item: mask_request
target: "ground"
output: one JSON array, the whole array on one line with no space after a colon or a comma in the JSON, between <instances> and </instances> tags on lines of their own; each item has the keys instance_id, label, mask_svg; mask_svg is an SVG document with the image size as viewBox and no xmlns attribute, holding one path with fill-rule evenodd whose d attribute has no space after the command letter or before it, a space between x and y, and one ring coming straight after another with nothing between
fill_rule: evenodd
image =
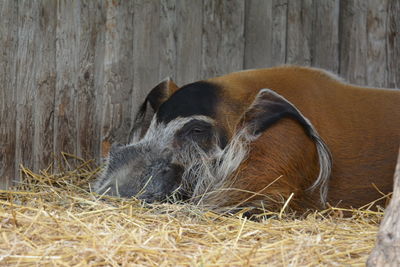
<instances>
[{"instance_id":1,"label":"ground","mask_svg":"<svg viewBox=\"0 0 400 267\"><path fill-rule=\"evenodd\" d=\"M364 266L368 256L375 243L379 223L383 216L383 212L374 212L367 209L351 211L352 217L343 218L341 210L331 208L321 212L313 212L301 218L285 212L271 213L255 221L242 216L244 211L234 214L219 214L186 204L168 204L146 205L135 199L122 199L102 197L89 192L88 182L97 174L99 169L90 162L83 162L77 167L62 168L57 172L52 169L44 170L37 174L23 168L24 185L10 191L0 191L0 266L128 266L132 264L139 266L312 266L358 265Z\"/></svg>"}]
</instances>

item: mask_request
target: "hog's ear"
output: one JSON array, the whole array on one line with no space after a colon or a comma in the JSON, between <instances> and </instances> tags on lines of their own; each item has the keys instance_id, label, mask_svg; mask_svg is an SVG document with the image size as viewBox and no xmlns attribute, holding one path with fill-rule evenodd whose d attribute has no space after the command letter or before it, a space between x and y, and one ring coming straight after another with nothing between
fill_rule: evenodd
<instances>
[{"instance_id":1,"label":"hog's ear","mask_svg":"<svg viewBox=\"0 0 400 267\"><path fill-rule=\"evenodd\" d=\"M243 115L239 123L239 130L243 131L244 130L248 139L253 140L257 138L262 132L267 131L270 126L284 118L291 118L298 122L302 126L306 133L311 139L315 143L319 159L320 170L319 175L312 186L308 189L312 190L320 186L321 201L324 203L327 195L327 185L332 166L332 158L328 147L319 135L317 131L309 120L290 102L282 96L275 92L269 89L261 89L253 102Z\"/></svg>"},{"instance_id":2,"label":"hog's ear","mask_svg":"<svg viewBox=\"0 0 400 267\"><path fill-rule=\"evenodd\" d=\"M282 96L275 92L269 89L261 89L250 106L245 112L240 120L239 127L244 130L253 137L256 137L275 123L284 118L288 118L289 117L299 122L306 131L308 135L312 135L311 133L314 129L309 120L301 114L301 113L295 106Z\"/></svg>"},{"instance_id":3,"label":"hog's ear","mask_svg":"<svg viewBox=\"0 0 400 267\"><path fill-rule=\"evenodd\" d=\"M168 78L161 82L155 87L153 88L147 96L145 102L148 101L148 102L151 106L154 112L156 112L161 105L163 103L177 90L180 88L173 82L171 78L168 77Z\"/></svg>"},{"instance_id":4,"label":"hog's ear","mask_svg":"<svg viewBox=\"0 0 400 267\"><path fill-rule=\"evenodd\" d=\"M179 88L172 80L172 79L168 77L151 90L141 105L137 114L135 118L134 123L132 129L130 133L130 138L131 142L135 142L139 140L146 132L150 124L152 118L154 114L163 103ZM148 103L151 107L151 110L148 110Z\"/></svg>"}]
</instances>

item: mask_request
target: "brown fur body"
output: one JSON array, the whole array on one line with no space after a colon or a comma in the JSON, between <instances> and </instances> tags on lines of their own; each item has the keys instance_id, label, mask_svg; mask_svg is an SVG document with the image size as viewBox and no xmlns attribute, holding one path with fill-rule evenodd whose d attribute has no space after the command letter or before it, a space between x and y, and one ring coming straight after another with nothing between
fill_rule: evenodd
<instances>
[{"instance_id":1,"label":"brown fur body","mask_svg":"<svg viewBox=\"0 0 400 267\"><path fill-rule=\"evenodd\" d=\"M333 159L333 168L329 184L328 203L348 207L359 207L383 196L374 186L384 193L392 191L393 176L400 137L400 91L387 89L365 88L348 84L322 70L302 67L288 67L244 71L207 80L223 88L223 102L218 107L218 121L232 136L241 115L250 104L260 89L269 88L283 96L295 105L313 124L331 151ZM284 119L271 127L251 144L249 158L239 167L233 187L255 192L280 195L286 200L292 191L295 195L295 206L316 207L316 194L304 194L304 190L312 183L318 172L317 158L315 147L297 123L289 119ZM231 197L225 197L235 204L252 196L242 192L231 192ZM278 177L277 181L268 187ZM254 200L261 197L253 197ZM268 189L263 190L267 185Z\"/></svg>"}]
</instances>

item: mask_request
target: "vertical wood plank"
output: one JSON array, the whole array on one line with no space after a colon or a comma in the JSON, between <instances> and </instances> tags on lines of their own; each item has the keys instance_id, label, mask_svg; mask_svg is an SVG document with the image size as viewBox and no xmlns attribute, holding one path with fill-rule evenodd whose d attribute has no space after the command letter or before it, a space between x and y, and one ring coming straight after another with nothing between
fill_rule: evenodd
<instances>
[{"instance_id":1,"label":"vertical wood plank","mask_svg":"<svg viewBox=\"0 0 400 267\"><path fill-rule=\"evenodd\" d=\"M245 1L245 50L244 67L245 69L256 68L262 68L264 64L266 67L272 58L272 43L271 45L272 37L272 1L254 0Z\"/></svg>"},{"instance_id":2,"label":"vertical wood plank","mask_svg":"<svg viewBox=\"0 0 400 267\"><path fill-rule=\"evenodd\" d=\"M176 78L176 55L177 51L176 36L178 34L176 30L177 26L176 19L176 10L177 6L176 0L160 0L160 9L159 50L159 80L161 81L167 77Z\"/></svg>"},{"instance_id":3,"label":"vertical wood plank","mask_svg":"<svg viewBox=\"0 0 400 267\"><path fill-rule=\"evenodd\" d=\"M61 152L65 152L73 154L77 154L77 101L77 96L78 84L77 75L79 71L79 37L77 29L79 28L80 20L80 1L59 0L57 11L56 50L56 68L57 74L55 104L54 131L55 156L59 156Z\"/></svg>"},{"instance_id":4,"label":"vertical wood plank","mask_svg":"<svg viewBox=\"0 0 400 267\"><path fill-rule=\"evenodd\" d=\"M289 0L288 5L287 45L287 50L286 63L293 64L297 64L306 66L310 66L312 63L312 56L313 26L314 15L313 0Z\"/></svg>"},{"instance_id":5,"label":"vertical wood plank","mask_svg":"<svg viewBox=\"0 0 400 267\"><path fill-rule=\"evenodd\" d=\"M37 50L35 39L35 34L37 31L38 26L34 19L38 17L39 13L39 9L37 4L30 1L21 1L19 4L18 33L18 50L16 56L17 65L16 98L17 102L16 135L15 167L16 167L15 173L19 173L19 165L22 164L26 166L32 167L33 159L33 140L34 126L33 107L35 83L34 58L35 50Z\"/></svg>"},{"instance_id":6,"label":"vertical wood plank","mask_svg":"<svg viewBox=\"0 0 400 267\"><path fill-rule=\"evenodd\" d=\"M96 69L101 68L104 58L104 52L101 48L102 38L102 33L105 27L105 17L103 5L96 1L86 0L82 0L80 8L80 24L78 29L79 33L79 70L76 74L78 87L77 94L77 154L86 159L99 158L100 154L99 146L101 113L97 111L97 104L101 99L100 89L95 84L95 78L98 78Z\"/></svg>"},{"instance_id":7,"label":"vertical wood plank","mask_svg":"<svg viewBox=\"0 0 400 267\"><path fill-rule=\"evenodd\" d=\"M134 56L136 60L134 64L135 88L135 92L138 92L138 96L143 96L134 100L142 101L149 90L159 82L160 38L159 39L160 29L160 3L152 0L143 0L135 2L134 9L135 16L134 17ZM150 16L147 14L153 14Z\"/></svg>"},{"instance_id":8,"label":"vertical wood plank","mask_svg":"<svg viewBox=\"0 0 400 267\"><path fill-rule=\"evenodd\" d=\"M287 0L275 0L271 1L255 0L250 0L245 2L246 6L245 21L245 44L244 67L245 69L254 68L262 68L276 66L285 63L286 53L286 40L287 4L288 6Z\"/></svg>"},{"instance_id":9,"label":"vertical wood plank","mask_svg":"<svg viewBox=\"0 0 400 267\"><path fill-rule=\"evenodd\" d=\"M361 85L366 85L367 63L367 31L366 27L367 25L366 21L367 11L367 1L363 0L354 0L352 1L341 1L340 8L341 17L340 26L340 41L341 39L340 48L340 75L350 82Z\"/></svg>"},{"instance_id":10,"label":"vertical wood plank","mask_svg":"<svg viewBox=\"0 0 400 267\"><path fill-rule=\"evenodd\" d=\"M339 0L332 0L330 1L314 1L315 15L313 31L312 65L318 67L338 73L339 69Z\"/></svg>"},{"instance_id":11,"label":"vertical wood plank","mask_svg":"<svg viewBox=\"0 0 400 267\"><path fill-rule=\"evenodd\" d=\"M34 126L33 153L33 167L35 171L49 166L54 161L53 153L54 145L53 141L54 135L54 99L55 95L54 91L56 80L56 48L55 44L56 40L56 27L57 3L52 0L40 1L39 13L37 18L39 26L35 36L35 40L38 49L35 55L35 67L36 75L34 107L34 118L35 122Z\"/></svg>"},{"instance_id":12,"label":"vertical wood plank","mask_svg":"<svg viewBox=\"0 0 400 267\"><path fill-rule=\"evenodd\" d=\"M18 3L15 1L0 1L0 44L2 44L0 47L0 189L4 189L11 185L12 181L15 177L15 157L16 111L15 87L16 77L16 58L18 42Z\"/></svg>"},{"instance_id":13,"label":"vertical wood plank","mask_svg":"<svg viewBox=\"0 0 400 267\"><path fill-rule=\"evenodd\" d=\"M18 51L16 56L17 68L16 96L17 100L16 153L15 159L16 165L16 173L20 164L36 170L50 163L52 157L53 143L53 111L55 72L55 56L54 42L55 38L54 34L55 30L55 1L21 1L19 4L19 12Z\"/></svg>"},{"instance_id":14,"label":"vertical wood plank","mask_svg":"<svg viewBox=\"0 0 400 267\"><path fill-rule=\"evenodd\" d=\"M177 0L176 13L177 13L176 24L176 35L177 49L176 53L177 57L176 62L176 81L179 86L187 83L193 82L202 78L201 72L202 66L202 24L203 14L202 1L194 0Z\"/></svg>"},{"instance_id":15,"label":"vertical wood plank","mask_svg":"<svg viewBox=\"0 0 400 267\"><path fill-rule=\"evenodd\" d=\"M387 8L388 0L382 0L378 1L370 0L368 1L367 22L367 66L366 83L371 86L383 87L387 86L387 77L388 73L386 68L387 64L386 44L387 26L386 20L387 18Z\"/></svg>"},{"instance_id":16,"label":"vertical wood plank","mask_svg":"<svg viewBox=\"0 0 400 267\"><path fill-rule=\"evenodd\" d=\"M97 131L96 135L94 152L96 153L96 159L100 164L104 152L102 140L102 135L104 119L103 115L105 98L105 88L104 84L105 78L104 78L106 46L106 35L107 29L106 25L107 19L107 9L108 3L104 1L98 3L98 12L100 13L97 18L99 25L95 26L98 27L97 38L94 49L96 50L94 57L94 75L93 79L94 87L93 91L96 95L95 112L96 122L98 125L99 129L96 129Z\"/></svg>"},{"instance_id":17,"label":"vertical wood plank","mask_svg":"<svg viewBox=\"0 0 400 267\"><path fill-rule=\"evenodd\" d=\"M212 77L243 69L244 45L244 14L245 12L244 1L234 0L235 1L207 0L203 2L203 26L202 49L202 74L203 78Z\"/></svg>"},{"instance_id":18,"label":"vertical wood plank","mask_svg":"<svg viewBox=\"0 0 400 267\"><path fill-rule=\"evenodd\" d=\"M287 53L286 49L287 45L287 26L288 0L274 0L275 5L273 7L273 18L272 41L272 48L273 50L271 66L280 65L286 62Z\"/></svg>"},{"instance_id":19,"label":"vertical wood plank","mask_svg":"<svg viewBox=\"0 0 400 267\"><path fill-rule=\"evenodd\" d=\"M388 6L387 27L386 39L387 47L387 64L388 78L388 82L387 86L391 88L400 88L400 26L400 0L389 0Z\"/></svg>"},{"instance_id":20,"label":"vertical wood plank","mask_svg":"<svg viewBox=\"0 0 400 267\"><path fill-rule=\"evenodd\" d=\"M160 38L159 34L160 26L160 4L158 1L146 0L141 0L134 3L134 28L133 51L133 56L135 59L133 64L134 76L134 84L133 105L132 114L136 114L139 106L147 94L159 81L159 63L160 57L159 50Z\"/></svg>"},{"instance_id":21,"label":"vertical wood plank","mask_svg":"<svg viewBox=\"0 0 400 267\"><path fill-rule=\"evenodd\" d=\"M102 80L102 97L98 109L102 115L101 142L101 148L103 157L107 153L110 145L114 142L127 143L133 115L132 113L132 96L133 80L134 76L133 71L134 59L133 52L133 2L129 1L112 1L110 0L105 2L106 14L106 21L103 72L98 78Z\"/></svg>"}]
</instances>

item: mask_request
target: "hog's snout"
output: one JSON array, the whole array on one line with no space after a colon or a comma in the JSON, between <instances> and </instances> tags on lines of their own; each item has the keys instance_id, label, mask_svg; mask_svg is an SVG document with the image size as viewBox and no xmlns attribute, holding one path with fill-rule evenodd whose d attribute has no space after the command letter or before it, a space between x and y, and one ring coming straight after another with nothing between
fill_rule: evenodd
<instances>
[{"instance_id":1,"label":"hog's snout","mask_svg":"<svg viewBox=\"0 0 400 267\"><path fill-rule=\"evenodd\" d=\"M152 173L147 182L143 187L142 191L137 194L136 197L146 202L151 203L157 201L164 201L174 193L178 194L177 190L180 186L182 181L183 168L179 165L170 163L161 168L159 167L152 171Z\"/></svg>"},{"instance_id":2,"label":"hog's snout","mask_svg":"<svg viewBox=\"0 0 400 267\"><path fill-rule=\"evenodd\" d=\"M148 146L131 145L123 147L115 147L111 152L109 156L108 164L104 173L97 182L97 188L95 187L95 192L116 196L129 198L136 197L147 202L163 201L177 191L181 184L182 180L182 175L184 170L182 166L172 162L172 152L166 150L160 151L154 150L153 152Z\"/></svg>"}]
</instances>

